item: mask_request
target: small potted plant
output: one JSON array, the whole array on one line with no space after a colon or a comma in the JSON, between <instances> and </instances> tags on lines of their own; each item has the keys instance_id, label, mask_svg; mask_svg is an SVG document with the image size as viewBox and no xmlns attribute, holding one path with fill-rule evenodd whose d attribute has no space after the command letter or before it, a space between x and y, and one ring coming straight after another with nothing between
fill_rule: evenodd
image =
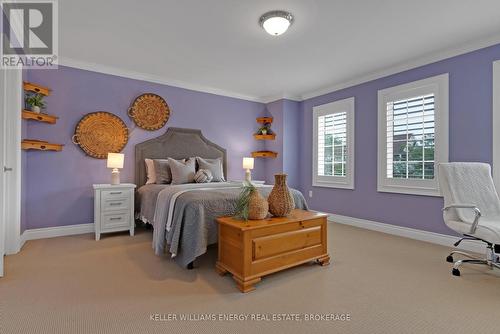
<instances>
[{"instance_id":1,"label":"small potted plant","mask_svg":"<svg viewBox=\"0 0 500 334\"><path fill-rule=\"evenodd\" d=\"M25 101L30 108L30 110L36 113L40 113L41 109L45 107L44 95L37 93L36 94L32 94L27 96Z\"/></svg>"},{"instance_id":2,"label":"small potted plant","mask_svg":"<svg viewBox=\"0 0 500 334\"><path fill-rule=\"evenodd\" d=\"M270 128L271 124L269 123L264 124L260 129L259 127L258 134L264 135L271 134L271 132Z\"/></svg>"}]
</instances>

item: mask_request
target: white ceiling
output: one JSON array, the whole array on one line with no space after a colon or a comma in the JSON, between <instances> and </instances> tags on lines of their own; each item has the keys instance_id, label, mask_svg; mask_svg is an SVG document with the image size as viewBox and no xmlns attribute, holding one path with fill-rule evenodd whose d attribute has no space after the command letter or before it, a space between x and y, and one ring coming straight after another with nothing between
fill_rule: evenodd
<instances>
[{"instance_id":1,"label":"white ceiling","mask_svg":"<svg viewBox=\"0 0 500 334\"><path fill-rule=\"evenodd\" d=\"M299 99L316 95L348 82L374 77L376 73L421 59L433 60L457 50L490 45L500 41L500 0L248 0L65 0L59 2L61 63L168 83L183 87L264 101L285 97ZM259 15L273 9L284 9L294 13L295 21L287 33L278 37L267 35L258 24Z\"/></svg>"}]
</instances>

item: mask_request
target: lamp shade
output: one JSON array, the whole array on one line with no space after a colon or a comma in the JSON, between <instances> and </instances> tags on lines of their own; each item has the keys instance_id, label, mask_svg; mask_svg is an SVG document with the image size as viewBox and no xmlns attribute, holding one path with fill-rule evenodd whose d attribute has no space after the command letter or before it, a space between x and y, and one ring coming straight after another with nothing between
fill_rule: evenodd
<instances>
[{"instance_id":1,"label":"lamp shade","mask_svg":"<svg viewBox=\"0 0 500 334\"><path fill-rule=\"evenodd\" d=\"M244 157L243 160L243 168L246 169L253 169L254 167L254 158L248 157Z\"/></svg>"},{"instance_id":2,"label":"lamp shade","mask_svg":"<svg viewBox=\"0 0 500 334\"><path fill-rule=\"evenodd\" d=\"M124 162L124 154L118 153L108 153L107 162L107 168L123 168Z\"/></svg>"}]
</instances>

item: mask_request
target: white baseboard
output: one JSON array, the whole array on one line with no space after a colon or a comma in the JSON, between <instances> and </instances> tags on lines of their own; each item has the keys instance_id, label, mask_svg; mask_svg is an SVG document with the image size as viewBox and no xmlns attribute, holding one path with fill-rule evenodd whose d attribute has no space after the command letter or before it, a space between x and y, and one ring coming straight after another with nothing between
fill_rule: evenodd
<instances>
[{"instance_id":1,"label":"white baseboard","mask_svg":"<svg viewBox=\"0 0 500 334\"><path fill-rule=\"evenodd\" d=\"M72 225L56 227L51 227L25 230L21 237L21 241L20 243L22 247L26 241L40 239L57 237L82 234L90 233L94 233L94 223L84 224Z\"/></svg>"},{"instance_id":2,"label":"white baseboard","mask_svg":"<svg viewBox=\"0 0 500 334\"><path fill-rule=\"evenodd\" d=\"M22 233L20 237L19 246L20 251L23 247L27 240L25 238L25 233L26 231Z\"/></svg>"},{"instance_id":3,"label":"white baseboard","mask_svg":"<svg viewBox=\"0 0 500 334\"><path fill-rule=\"evenodd\" d=\"M326 213L329 215L328 220L336 223L353 226L366 229L399 236L417 240L450 247L454 247L453 244L460 238L458 237L442 234L388 224L362 219L334 214ZM459 246L459 248L470 252L484 254L486 250L485 244L479 241L463 241Z\"/></svg>"}]
</instances>

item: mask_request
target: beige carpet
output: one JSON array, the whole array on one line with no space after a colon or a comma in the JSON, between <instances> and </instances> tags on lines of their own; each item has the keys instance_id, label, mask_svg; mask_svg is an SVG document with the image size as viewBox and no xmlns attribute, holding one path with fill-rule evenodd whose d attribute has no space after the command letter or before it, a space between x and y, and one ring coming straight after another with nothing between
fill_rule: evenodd
<instances>
[{"instance_id":1,"label":"beige carpet","mask_svg":"<svg viewBox=\"0 0 500 334\"><path fill-rule=\"evenodd\" d=\"M214 271L216 252L214 247L197 262L197 269L190 271L181 269L169 259L155 256L150 246L150 231L141 231L133 238L124 233L106 236L97 243L91 234L27 242L21 253L6 258L6 277L0 280L0 333L210 333L372 333L499 333L498 316L500 309L500 274L483 267L465 267L460 278L450 276L451 265L444 261L448 248L336 224L330 224L329 250L334 262L329 266L305 265L264 278L255 291L248 294L240 294L229 276L221 278ZM217 317L223 314L246 314L274 316L282 313L298 313L303 321L233 320L203 320L193 321L179 320L182 315ZM306 321L304 314L349 314L350 321L331 320ZM149 320L152 314L177 316L177 320L167 321Z\"/></svg>"}]
</instances>

